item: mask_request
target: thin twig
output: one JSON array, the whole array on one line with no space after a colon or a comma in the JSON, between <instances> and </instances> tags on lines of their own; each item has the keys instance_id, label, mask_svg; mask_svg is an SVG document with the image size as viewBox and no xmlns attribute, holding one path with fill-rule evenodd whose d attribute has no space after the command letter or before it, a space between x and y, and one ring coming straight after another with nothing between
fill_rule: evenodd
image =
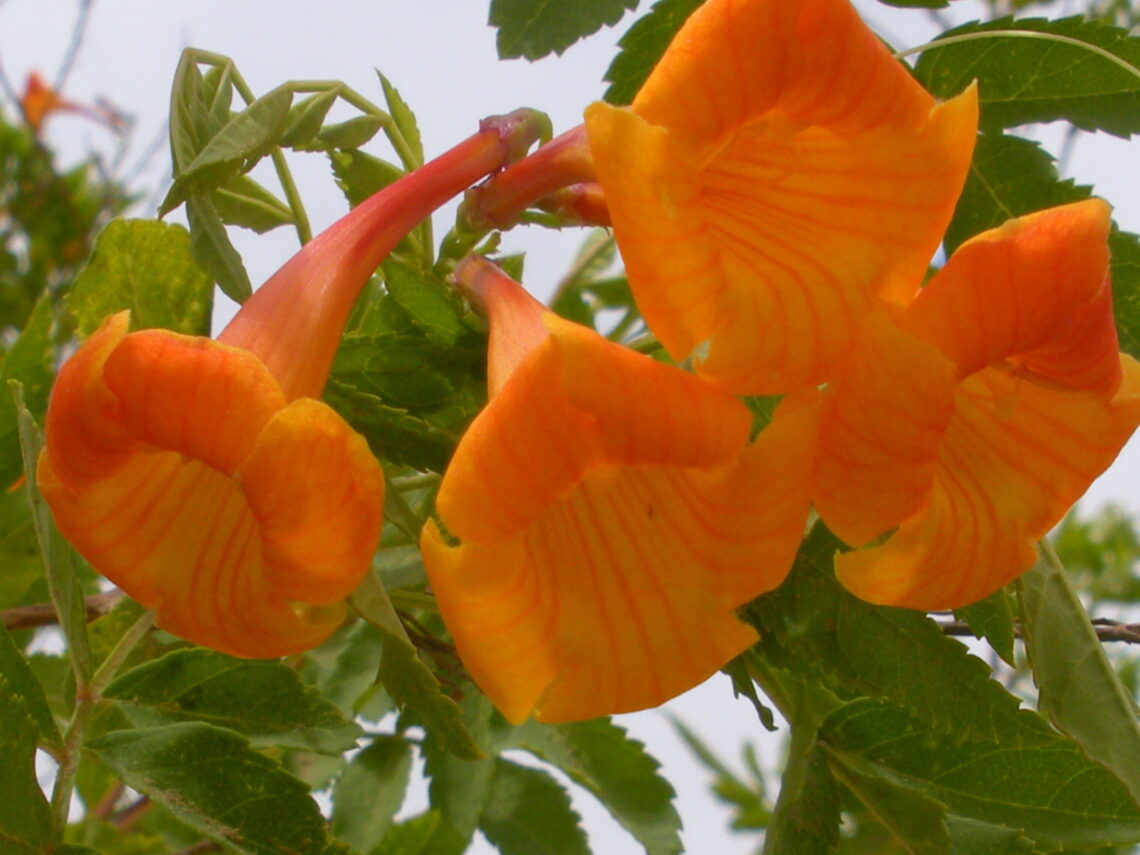
<instances>
[{"instance_id":1,"label":"thin twig","mask_svg":"<svg viewBox=\"0 0 1140 855\"><path fill-rule=\"evenodd\" d=\"M80 8L72 34L71 40L57 73L53 88L58 92L62 91L73 68L74 63L83 43L91 10L94 0L80 0Z\"/></svg>"},{"instance_id":2,"label":"thin twig","mask_svg":"<svg viewBox=\"0 0 1140 855\"><path fill-rule=\"evenodd\" d=\"M1118 641L1133 644L1140 644L1140 624L1128 624L1105 618L1098 618L1091 621L1099 642L1113 642ZM938 623L944 635L957 636L974 636L974 633L964 621L947 621ZM1015 637L1022 638L1019 624L1015 620L1013 627Z\"/></svg>"},{"instance_id":3,"label":"thin twig","mask_svg":"<svg viewBox=\"0 0 1140 855\"><path fill-rule=\"evenodd\" d=\"M57 624L59 619L54 606L51 602L10 608L0 611L0 621L7 630L13 631ZM84 604L87 621L92 621L109 613L124 596L123 591L115 590L110 592L84 597Z\"/></svg>"}]
</instances>

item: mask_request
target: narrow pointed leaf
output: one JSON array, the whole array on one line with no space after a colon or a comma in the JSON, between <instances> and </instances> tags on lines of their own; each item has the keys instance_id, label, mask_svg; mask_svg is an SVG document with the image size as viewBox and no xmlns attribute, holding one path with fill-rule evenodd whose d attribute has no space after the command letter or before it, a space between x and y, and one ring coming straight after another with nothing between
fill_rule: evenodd
<instances>
[{"instance_id":1,"label":"narrow pointed leaf","mask_svg":"<svg viewBox=\"0 0 1140 855\"><path fill-rule=\"evenodd\" d=\"M191 231L190 249L194 259L204 268L226 295L237 302L244 302L252 293L252 286L242 260L230 241L218 211L208 196L194 196L187 200L187 216Z\"/></svg>"},{"instance_id":2,"label":"narrow pointed leaf","mask_svg":"<svg viewBox=\"0 0 1140 855\"><path fill-rule=\"evenodd\" d=\"M982 127L1007 127L1064 119L1083 129L1105 131L1124 138L1140 130L1140 38L1129 36L1125 30L1077 16L1058 20L1004 18L980 24L968 24L942 34L946 38L996 31L1014 31L1014 35L997 34L988 38L929 47L916 65L916 76L938 98L952 97L975 79L979 84Z\"/></svg>"},{"instance_id":3,"label":"narrow pointed leaf","mask_svg":"<svg viewBox=\"0 0 1140 855\"><path fill-rule=\"evenodd\" d=\"M1014 639L1013 613L1009 596L1003 589L985 599L956 610L954 615L967 623L976 638L984 638L1005 662L1012 667L1016 667L1014 656Z\"/></svg>"},{"instance_id":4,"label":"narrow pointed leaf","mask_svg":"<svg viewBox=\"0 0 1140 855\"><path fill-rule=\"evenodd\" d=\"M442 742L448 751L461 758L472 759L482 756L463 720L462 712L455 701L443 694L439 681L419 657L400 621L385 590L374 574L369 574L351 598L362 617L382 632L384 643L380 672L380 679L386 690L397 703L414 711L425 727Z\"/></svg>"},{"instance_id":5,"label":"narrow pointed leaf","mask_svg":"<svg viewBox=\"0 0 1140 855\"><path fill-rule=\"evenodd\" d=\"M291 107L285 123L285 129L280 139L280 145L287 147L303 146L311 141L320 131L326 116L340 94L336 88L314 93Z\"/></svg>"},{"instance_id":6,"label":"narrow pointed leaf","mask_svg":"<svg viewBox=\"0 0 1140 855\"><path fill-rule=\"evenodd\" d=\"M203 92L204 84L202 75L198 68L195 52L191 49L185 49L181 55L172 86L170 114L170 140L172 160L176 174L186 169L198 153L207 137L207 118L208 112Z\"/></svg>"},{"instance_id":7,"label":"narrow pointed leaf","mask_svg":"<svg viewBox=\"0 0 1140 855\"><path fill-rule=\"evenodd\" d=\"M532 61L552 53L560 54L577 41L597 31L603 26L616 24L628 10L636 7L639 0L582 0L569 4L553 0L491 0L489 24L498 28L497 45L499 57L503 59L523 57Z\"/></svg>"},{"instance_id":8,"label":"narrow pointed leaf","mask_svg":"<svg viewBox=\"0 0 1140 855\"><path fill-rule=\"evenodd\" d=\"M1140 733L1135 702L1110 663L1090 623L1086 611L1051 548L1046 544L1038 564L1018 581L1022 633L1039 692L1039 708L1060 729L1080 744L1088 756L1111 770L1128 786L1134 799L1140 804Z\"/></svg>"},{"instance_id":9,"label":"narrow pointed leaf","mask_svg":"<svg viewBox=\"0 0 1140 855\"><path fill-rule=\"evenodd\" d=\"M24 655L16 645L5 627L0 623L0 679L5 681L5 688L9 695L18 696L24 705L38 732L38 740L54 748L59 748L62 744L60 734L49 707L43 688Z\"/></svg>"},{"instance_id":10,"label":"narrow pointed leaf","mask_svg":"<svg viewBox=\"0 0 1140 855\"><path fill-rule=\"evenodd\" d=\"M0 396L0 485L8 489L24 472L24 460L21 453L16 403L6 386L14 380L23 386L26 406L34 418L41 418L45 411L53 380L56 355L52 332L55 322L51 297L45 295L37 303L19 337L7 352L0 367L0 380L5 381Z\"/></svg>"},{"instance_id":11,"label":"narrow pointed leaf","mask_svg":"<svg viewBox=\"0 0 1140 855\"><path fill-rule=\"evenodd\" d=\"M44 562L49 593L59 619L59 625L67 642L67 650L77 681L84 683L91 672L91 654L87 631L82 589L77 572L75 552L56 529L50 511L39 490L34 476L27 478L25 485ZM41 432L24 403L23 388L19 383L10 381L10 392L14 395L19 427L20 442L26 472L35 473L43 442Z\"/></svg>"},{"instance_id":12,"label":"narrow pointed leaf","mask_svg":"<svg viewBox=\"0 0 1140 855\"><path fill-rule=\"evenodd\" d=\"M241 175L214 191L212 198L220 217L225 223L250 229L260 234L294 222L293 214L286 204L247 175Z\"/></svg>"},{"instance_id":13,"label":"narrow pointed leaf","mask_svg":"<svg viewBox=\"0 0 1140 855\"><path fill-rule=\"evenodd\" d=\"M424 152L420 133L414 113L385 75L378 72L388 109L395 125L416 158L415 166L423 165L424 160ZM408 164L409 168L414 164Z\"/></svg>"},{"instance_id":14,"label":"narrow pointed leaf","mask_svg":"<svg viewBox=\"0 0 1140 855\"><path fill-rule=\"evenodd\" d=\"M137 726L159 725L168 722L201 721L228 728L248 737L254 746L273 746L336 754L353 748L362 730L333 705L302 683L296 671L279 661L238 659L203 648L177 650L120 675L104 692L104 697L116 700L123 711Z\"/></svg>"},{"instance_id":15,"label":"narrow pointed leaf","mask_svg":"<svg viewBox=\"0 0 1140 855\"><path fill-rule=\"evenodd\" d=\"M764 855L833 855L839 842L840 807L838 786L828 766L825 753L817 746L811 748L805 759L803 777L794 781L784 780L770 827L765 836Z\"/></svg>"},{"instance_id":16,"label":"narrow pointed leaf","mask_svg":"<svg viewBox=\"0 0 1140 855\"><path fill-rule=\"evenodd\" d=\"M174 816L207 837L247 855L279 855L282 851L304 855L322 855L328 843L325 822L315 801L309 796L308 787L268 758L251 749L245 739L232 731L198 722L186 722L167 726L115 731L88 744L129 786L167 808Z\"/></svg>"}]
</instances>

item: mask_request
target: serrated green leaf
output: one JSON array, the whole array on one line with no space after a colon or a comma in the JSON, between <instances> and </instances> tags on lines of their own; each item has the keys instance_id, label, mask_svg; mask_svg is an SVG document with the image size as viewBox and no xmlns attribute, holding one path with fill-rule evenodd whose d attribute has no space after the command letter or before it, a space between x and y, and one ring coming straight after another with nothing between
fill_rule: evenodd
<instances>
[{"instance_id":1,"label":"serrated green leaf","mask_svg":"<svg viewBox=\"0 0 1140 855\"><path fill-rule=\"evenodd\" d=\"M6 855L48 855L54 851L54 835L50 807L37 782L35 770L35 757L38 728L25 697L15 689L5 674L0 674L0 755L4 758L0 766L0 847Z\"/></svg>"},{"instance_id":2,"label":"serrated green leaf","mask_svg":"<svg viewBox=\"0 0 1140 855\"><path fill-rule=\"evenodd\" d=\"M236 302L244 302L252 293L252 286L242 260L229 239L223 222L211 199L205 195L189 197L186 202L186 212L191 231L190 250L194 259L213 279L225 294Z\"/></svg>"},{"instance_id":3,"label":"serrated green leaf","mask_svg":"<svg viewBox=\"0 0 1140 855\"><path fill-rule=\"evenodd\" d=\"M230 119L234 91L233 74L234 68L232 62L228 61L220 65L211 65L203 78L202 93L206 119L205 126L208 134L203 139L210 139L221 130Z\"/></svg>"},{"instance_id":4,"label":"serrated green leaf","mask_svg":"<svg viewBox=\"0 0 1140 855\"><path fill-rule=\"evenodd\" d=\"M203 92L203 77L197 66L196 51L186 48L181 54L172 85L170 110L169 131L172 164L176 173L184 170L193 160L208 137L207 117L208 113Z\"/></svg>"},{"instance_id":5,"label":"serrated green leaf","mask_svg":"<svg viewBox=\"0 0 1140 855\"><path fill-rule=\"evenodd\" d=\"M402 625L384 588L374 574L369 573L350 599L361 616L380 631L384 640L380 671L380 679L386 690L397 703L414 711L426 728L452 753L461 758L472 759L482 756L466 725L459 705L443 693L439 681L421 660Z\"/></svg>"},{"instance_id":6,"label":"serrated green leaf","mask_svg":"<svg viewBox=\"0 0 1140 855\"><path fill-rule=\"evenodd\" d=\"M990 678L990 666L970 654L960 642L945 636L931 618L910 610L870 605L843 590L833 576L833 558L839 542L819 523L805 541L789 575L780 588L753 601L744 613L761 634L757 652L802 678L813 675L839 695L861 694L890 700L938 730L989 737L1007 725L1017 713L1019 700ZM956 698L956 703L946 704L945 698Z\"/></svg>"},{"instance_id":7,"label":"serrated green leaf","mask_svg":"<svg viewBox=\"0 0 1140 855\"><path fill-rule=\"evenodd\" d=\"M559 783L546 772L526 767L498 758L495 762L490 796L479 819L479 828L491 843L504 855L591 855L577 814L571 807L569 796Z\"/></svg>"},{"instance_id":8,"label":"serrated green leaf","mask_svg":"<svg viewBox=\"0 0 1140 855\"><path fill-rule=\"evenodd\" d=\"M447 750L441 739L430 732L422 747L426 773L430 780L429 793L431 807L440 812L440 822L425 851L431 855L459 855L465 851L476 830L480 816L490 796L495 763L491 757L464 760ZM463 699L461 706L465 726L478 745L490 745L490 723L495 714L492 705L481 693L474 692Z\"/></svg>"},{"instance_id":9,"label":"serrated green leaf","mask_svg":"<svg viewBox=\"0 0 1140 855\"><path fill-rule=\"evenodd\" d=\"M343 644L331 666L318 682L322 696L339 707L345 713L352 716L360 715L373 720L386 713L391 705L390 701L373 710L368 703L375 694L371 691L376 683L375 676L382 656L383 638L377 629L363 620L345 631Z\"/></svg>"},{"instance_id":10,"label":"serrated green leaf","mask_svg":"<svg viewBox=\"0 0 1140 855\"><path fill-rule=\"evenodd\" d=\"M239 175L212 193L211 198L223 222L249 229L261 234L281 226L293 224L294 215L287 205L247 175Z\"/></svg>"},{"instance_id":11,"label":"serrated green leaf","mask_svg":"<svg viewBox=\"0 0 1140 855\"><path fill-rule=\"evenodd\" d=\"M1140 729L1135 702L1117 675L1091 625L1089 617L1051 548L1045 543L1040 561L1017 582L1023 640L1039 692L1039 708L1058 728L1079 743L1089 757L1112 771L1130 790L1134 799L1140 804Z\"/></svg>"},{"instance_id":12,"label":"serrated green leaf","mask_svg":"<svg viewBox=\"0 0 1140 855\"><path fill-rule=\"evenodd\" d=\"M336 88L312 94L291 107L285 123L285 128L279 141L280 145L286 147L303 146L312 141L320 131L326 116L340 94Z\"/></svg>"},{"instance_id":13,"label":"serrated green leaf","mask_svg":"<svg viewBox=\"0 0 1140 855\"><path fill-rule=\"evenodd\" d=\"M421 136L414 113L400 95L398 91L390 82L387 77L378 71L387 107L397 130L401 135L416 159L416 166L422 165L424 161L424 153Z\"/></svg>"},{"instance_id":14,"label":"serrated green leaf","mask_svg":"<svg viewBox=\"0 0 1140 855\"><path fill-rule=\"evenodd\" d=\"M173 815L202 834L241 853L253 855L280 855L283 851L300 855L322 855L328 843L325 822L315 801L309 796L308 787L268 758L251 749L246 739L231 731L199 722L185 722L159 727L114 731L88 744L129 786L167 808Z\"/></svg>"},{"instance_id":15,"label":"serrated green leaf","mask_svg":"<svg viewBox=\"0 0 1140 855\"><path fill-rule=\"evenodd\" d=\"M946 818L946 824L951 840L950 855L1028 855L1036 851L1034 842L1023 836L1019 830L956 816L950 813Z\"/></svg>"},{"instance_id":16,"label":"serrated green leaf","mask_svg":"<svg viewBox=\"0 0 1140 855\"><path fill-rule=\"evenodd\" d=\"M49 746L59 748L62 744L61 738L47 701L44 690L24 655L16 645L5 627L0 623L0 678L5 681L5 690L21 699L38 732L38 739Z\"/></svg>"},{"instance_id":17,"label":"serrated green leaf","mask_svg":"<svg viewBox=\"0 0 1140 855\"><path fill-rule=\"evenodd\" d=\"M731 824L732 830L763 830L768 828L771 818L771 809L766 800L762 776L756 773L752 782L746 782L734 774L693 731L684 726L680 721L674 719L672 723L678 734L697 758L715 776L710 789L720 801L732 806L736 812ZM752 748L750 743L745 750Z\"/></svg>"},{"instance_id":18,"label":"serrated green leaf","mask_svg":"<svg viewBox=\"0 0 1140 855\"><path fill-rule=\"evenodd\" d=\"M0 444L0 484L6 490L25 472L20 446L16 405L8 387L11 382L18 382L23 386L25 403L34 418L41 418L46 409L52 383L55 377L54 366L56 353L52 333L54 321L51 297L45 296L38 301L19 337L6 354L0 370Z\"/></svg>"},{"instance_id":19,"label":"serrated green leaf","mask_svg":"<svg viewBox=\"0 0 1140 855\"><path fill-rule=\"evenodd\" d=\"M464 305L457 293L440 278L431 273L425 274L413 264L390 258L382 266L386 289L399 306L404 309L430 342L445 347L453 347L462 339L472 337L471 331L463 321Z\"/></svg>"},{"instance_id":20,"label":"serrated green leaf","mask_svg":"<svg viewBox=\"0 0 1140 855\"><path fill-rule=\"evenodd\" d=\"M328 701L302 683L295 670L276 660L251 660L235 658L203 648L179 649L118 676L104 692L104 697L116 700L126 716L138 726L155 726L166 722L203 721L244 734L254 746L273 746L336 754L354 748L362 730Z\"/></svg>"},{"instance_id":21,"label":"serrated green leaf","mask_svg":"<svg viewBox=\"0 0 1140 855\"><path fill-rule=\"evenodd\" d=\"M619 105L630 104L678 31L692 13L703 4L705 0L658 0L646 15L638 19L619 41L620 50L611 63L603 79L611 84L604 94L605 101Z\"/></svg>"},{"instance_id":22,"label":"serrated green leaf","mask_svg":"<svg viewBox=\"0 0 1140 855\"><path fill-rule=\"evenodd\" d=\"M1124 785L1103 767L1089 760L1076 743L1050 729L1037 714L1023 710L992 739L964 738L962 734L939 734L892 705L860 698L830 714L820 728L819 739L829 754L849 764L863 763L875 773L903 787L920 790L959 816L1020 830L1041 847L1082 847L1140 841L1140 809Z\"/></svg>"},{"instance_id":23,"label":"serrated green leaf","mask_svg":"<svg viewBox=\"0 0 1140 855\"><path fill-rule=\"evenodd\" d=\"M499 57L503 59L524 57L532 61L552 53L560 54L577 41L597 31L603 26L616 24L628 10L636 8L638 0L578 0L571 4L550 0L491 0L489 24L498 28L497 45Z\"/></svg>"},{"instance_id":24,"label":"serrated green leaf","mask_svg":"<svg viewBox=\"0 0 1140 855\"><path fill-rule=\"evenodd\" d=\"M108 224L97 240L90 263L80 274L66 298L67 306L75 318L80 336L87 337L110 315L129 308L133 329L164 328L191 335L208 334L212 304L212 283L190 254L190 234L182 226L153 220L131 220L117 219Z\"/></svg>"},{"instance_id":25,"label":"serrated green leaf","mask_svg":"<svg viewBox=\"0 0 1140 855\"><path fill-rule=\"evenodd\" d=\"M964 607L954 610L955 616L966 623L976 638L984 638L1005 662L1012 667L1016 667L1014 648L1015 635L1013 621L1013 611L1008 594L1003 589L984 599Z\"/></svg>"},{"instance_id":26,"label":"serrated green leaf","mask_svg":"<svg viewBox=\"0 0 1140 855\"><path fill-rule=\"evenodd\" d=\"M855 755L828 754L829 768L838 781L844 784L895 837L913 855L943 855L950 849L950 839L945 822L947 807L918 789L901 786L899 782L881 773L878 767Z\"/></svg>"},{"instance_id":27,"label":"serrated green leaf","mask_svg":"<svg viewBox=\"0 0 1140 855\"><path fill-rule=\"evenodd\" d=\"M1109 246L1111 254L1111 279L1113 292L1114 312L1121 349L1135 358L1140 358L1140 236L1115 229L1109 235Z\"/></svg>"},{"instance_id":28,"label":"serrated green leaf","mask_svg":"<svg viewBox=\"0 0 1140 855\"><path fill-rule=\"evenodd\" d=\"M591 721L547 726L532 721L510 730L498 748L522 748L563 771L577 784L591 792L621 825L627 829L644 847L647 855L669 855L682 852L679 834L681 821L673 805L675 794L672 786L659 772L659 762L647 753L642 743L629 737L626 731L605 717Z\"/></svg>"},{"instance_id":29,"label":"serrated green leaf","mask_svg":"<svg viewBox=\"0 0 1140 855\"><path fill-rule=\"evenodd\" d=\"M388 162L369 154L355 150L332 150L328 155L337 182L351 207L355 207L370 196L402 177L405 173L402 169Z\"/></svg>"},{"instance_id":30,"label":"serrated green leaf","mask_svg":"<svg viewBox=\"0 0 1140 855\"><path fill-rule=\"evenodd\" d=\"M359 852L369 853L383 840L404 798L412 766L411 744L398 736L380 736L353 758L333 788L332 832Z\"/></svg>"},{"instance_id":31,"label":"serrated green leaf","mask_svg":"<svg viewBox=\"0 0 1140 855\"><path fill-rule=\"evenodd\" d=\"M83 594L77 571L75 552L56 529L49 507L39 491L36 479L32 477L26 480L24 488L30 506L46 574L49 592L59 620L59 625L67 642L67 652L78 682L83 685L91 672L91 655L87 633ZM25 471L35 472L43 443L42 434L24 403L22 385L10 380L10 393L14 396Z\"/></svg>"},{"instance_id":32,"label":"serrated green leaf","mask_svg":"<svg viewBox=\"0 0 1140 855\"><path fill-rule=\"evenodd\" d=\"M978 80L982 127L1007 128L1032 123L1065 119L1080 128L1105 131L1125 138L1140 130L1140 41L1124 30L1077 16L1058 20L1004 18L990 22L968 24L942 34L947 39L995 31L1015 33L928 47L915 67L916 76L938 98L949 98L959 93L974 80Z\"/></svg>"},{"instance_id":33,"label":"serrated green leaf","mask_svg":"<svg viewBox=\"0 0 1140 855\"><path fill-rule=\"evenodd\" d=\"M754 655L751 651L747 651L732 660L720 670L731 679L735 698L743 696L751 703L763 727L769 732L773 732L777 729L773 712L760 698L748 669L747 658Z\"/></svg>"},{"instance_id":34,"label":"serrated green leaf","mask_svg":"<svg viewBox=\"0 0 1140 855\"><path fill-rule=\"evenodd\" d=\"M282 135L292 101L292 93L287 86L281 86L251 103L245 109L228 119L224 126L206 142L186 166L176 172L174 181L159 209L160 216L168 213L193 194L198 194L215 189L242 172L246 172L262 157L269 152Z\"/></svg>"},{"instance_id":35,"label":"serrated green leaf","mask_svg":"<svg viewBox=\"0 0 1140 855\"><path fill-rule=\"evenodd\" d=\"M356 149L370 141L384 126L386 118L373 115L362 115L337 124L327 125L311 140L303 145L297 144L295 148L313 151L323 151L331 149Z\"/></svg>"}]
</instances>

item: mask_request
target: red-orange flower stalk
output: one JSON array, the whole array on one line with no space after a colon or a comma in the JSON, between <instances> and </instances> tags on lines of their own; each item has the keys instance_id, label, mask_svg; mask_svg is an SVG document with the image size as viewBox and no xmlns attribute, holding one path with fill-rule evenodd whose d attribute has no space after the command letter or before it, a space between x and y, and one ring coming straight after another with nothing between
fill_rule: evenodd
<instances>
[{"instance_id":1,"label":"red-orange flower stalk","mask_svg":"<svg viewBox=\"0 0 1140 855\"><path fill-rule=\"evenodd\" d=\"M959 607L986 596L1025 572L1035 561L1035 545L1112 461L1140 421L1140 364L1118 350L1107 271L1108 205L1092 199L1017 219L965 242L907 310L890 320L885 314L868 317L837 378L827 392L812 490L814 504L824 521L846 542L859 547L889 534L885 542L837 557L837 577L854 593L873 602L929 610Z\"/></svg>"},{"instance_id":2,"label":"red-orange flower stalk","mask_svg":"<svg viewBox=\"0 0 1140 855\"><path fill-rule=\"evenodd\" d=\"M792 399L782 404L772 424L750 445L751 414L737 399L682 371L631 351L547 311L489 262L471 259L457 273L463 285L488 314L490 327L489 382L492 399L461 441L443 480L436 504L439 516L456 546L433 521L426 526L420 543L431 585L461 657L477 683L509 720L519 722L531 715L548 722L581 719L655 706L702 681L755 640L755 632L737 619L732 610L781 582L793 559L807 517L806 484L816 411Z\"/></svg>"},{"instance_id":3,"label":"red-orange flower stalk","mask_svg":"<svg viewBox=\"0 0 1140 855\"><path fill-rule=\"evenodd\" d=\"M381 529L383 477L364 440L319 400L349 310L381 259L418 221L469 184L504 164L516 149L517 122L508 116L372 197L311 242L257 291L215 341L156 329L129 333L127 312L109 318L63 367L51 396L38 480L61 531L96 569L157 614L158 625L183 638L238 656L272 657L308 649L326 638L343 620L344 600L369 568Z\"/></svg>"}]
</instances>

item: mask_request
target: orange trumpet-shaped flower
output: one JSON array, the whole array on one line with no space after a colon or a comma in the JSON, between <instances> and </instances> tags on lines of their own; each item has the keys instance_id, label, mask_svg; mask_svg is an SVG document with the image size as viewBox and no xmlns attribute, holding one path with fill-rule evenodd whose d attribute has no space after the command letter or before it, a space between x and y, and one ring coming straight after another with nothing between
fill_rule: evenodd
<instances>
[{"instance_id":1,"label":"orange trumpet-shaped flower","mask_svg":"<svg viewBox=\"0 0 1140 855\"><path fill-rule=\"evenodd\" d=\"M860 546L897 528L883 543L837 557L836 574L850 591L872 602L930 610L960 607L992 593L1028 569L1035 561L1035 545L1112 461L1140 421L1140 364L1118 351L1107 272L1108 205L1091 199L1017 219L966 242L894 323L883 315L869 316L827 396L812 487L813 501L823 520L846 542Z\"/></svg>"},{"instance_id":2,"label":"orange trumpet-shaped flower","mask_svg":"<svg viewBox=\"0 0 1140 855\"><path fill-rule=\"evenodd\" d=\"M732 610L782 582L801 538L807 514L806 487L816 410L792 399L782 404L772 424L750 445L751 414L740 402L689 374L631 351L545 310L489 262L473 259L460 270L461 281L488 312L490 326L489 383L493 398L461 441L441 485L436 507L449 536L431 521L420 538L425 566L445 621L473 678L509 720L519 723L532 713L550 723L652 707L699 683L756 640L755 632L737 619Z\"/></svg>"},{"instance_id":3,"label":"orange trumpet-shaped flower","mask_svg":"<svg viewBox=\"0 0 1140 855\"><path fill-rule=\"evenodd\" d=\"M974 88L948 102L937 105L862 22L846 0L709 0L685 23L629 109L597 103L585 112L589 144L634 295L649 326L676 360L698 353L697 374L734 393L783 393L824 379L863 315L879 303L906 305L940 242L966 174L976 136L977 108Z\"/></svg>"},{"instance_id":4,"label":"orange trumpet-shaped flower","mask_svg":"<svg viewBox=\"0 0 1140 855\"><path fill-rule=\"evenodd\" d=\"M373 196L305 247L248 300L217 341L152 330L129 333L127 312L109 318L62 368L51 397L37 479L62 532L98 571L157 613L158 625L184 638L240 657L272 657L305 650L324 640L344 618L344 600L366 573L379 540L384 479L366 444L333 410L319 400L345 321L358 294L384 256L422 218L473 181L502 165L512 153L512 121L491 125L450 152Z\"/></svg>"}]
</instances>

